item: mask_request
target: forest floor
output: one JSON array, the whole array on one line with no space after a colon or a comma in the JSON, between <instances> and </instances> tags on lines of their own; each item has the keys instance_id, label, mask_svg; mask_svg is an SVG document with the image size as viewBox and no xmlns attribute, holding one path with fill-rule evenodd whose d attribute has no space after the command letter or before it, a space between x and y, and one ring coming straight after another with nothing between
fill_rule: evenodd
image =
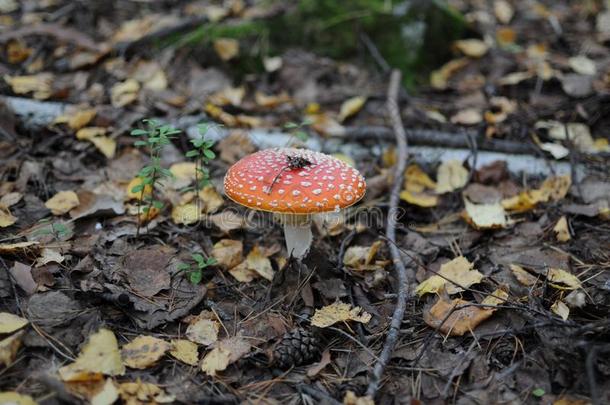
<instances>
[{"instance_id":1,"label":"forest floor","mask_svg":"<svg viewBox=\"0 0 610 405\"><path fill-rule=\"evenodd\" d=\"M349 61L328 59L303 48L268 56L263 37L254 43L227 38L185 42L179 40L206 18L222 24L265 18L279 11L237 0L213 6L201 1L121 1L99 2L0 0L0 375L0 403L61 403L340 404L590 404L610 404L610 5L601 1L450 1L470 24L470 36L453 44L454 57L413 90L398 92L399 116L391 114L390 70L364 35L361 53ZM315 218L312 250L302 262L287 256L282 228L270 214L250 211L223 196L223 177L232 164L256 150L293 144L326 152L355 166L367 180L367 194L358 204L331 218ZM158 150L159 159L130 132L151 117L183 131ZM373 373L391 326L399 290L408 297L397 341L379 382ZM206 138L215 142L204 158L211 184L199 190L196 161L186 156L202 122ZM143 213L141 169L158 165L166 176L152 193L159 206ZM392 124L403 123L408 143L405 175L394 172L400 154ZM386 220L393 186L400 190L399 216ZM399 286L391 247L397 247L408 280ZM260 70L244 73L241 62L255 53ZM388 240L388 223L396 230L396 244Z\"/></svg>"}]
</instances>

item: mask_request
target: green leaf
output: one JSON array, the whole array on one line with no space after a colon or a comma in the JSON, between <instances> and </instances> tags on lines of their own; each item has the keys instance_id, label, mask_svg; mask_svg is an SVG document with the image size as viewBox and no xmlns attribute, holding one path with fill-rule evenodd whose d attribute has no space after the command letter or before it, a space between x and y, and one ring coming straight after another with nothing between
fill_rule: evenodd
<instances>
[{"instance_id":1,"label":"green leaf","mask_svg":"<svg viewBox=\"0 0 610 405\"><path fill-rule=\"evenodd\" d=\"M194 253L193 255L192 253L192 259L196 261L198 265L205 263L205 259L202 255L198 253Z\"/></svg>"},{"instance_id":2,"label":"green leaf","mask_svg":"<svg viewBox=\"0 0 610 405\"><path fill-rule=\"evenodd\" d=\"M213 159L217 156L215 154L212 150L206 149L205 148L204 153L205 157L209 159Z\"/></svg>"},{"instance_id":3,"label":"green leaf","mask_svg":"<svg viewBox=\"0 0 610 405\"><path fill-rule=\"evenodd\" d=\"M153 182L153 178L151 177L146 177L142 178L142 184L145 185L151 185Z\"/></svg>"},{"instance_id":4,"label":"green leaf","mask_svg":"<svg viewBox=\"0 0 610 405\"><path fill-rule=\"evenodd\" d=\"M289 122L284 125L285 130L286 129L292 129L297 128L300 126L294 122Z\"/></svg>"},{"instance_id":5,"label":"green leaf","mask_svg":"<svg viewBox=\"0 0 610 405\"><path fill-rule=\"evenodd\" d=\"M534 395L536 397L540 398L546 394L545 390L541 388L537 388L532 391L532 395Z\"/></svg>"},{"instance_id":6,"label":"green leaf","mask_svg":"<svg viewBox=\"0 0 610 405\"><path fill-rule=\"evenodd\" d=\"M193 271L188 274L189 280L192 284L197 284L201 283L202 279L202 272L200 271Z\"/></svg>"},{"instance_id":7,"label":"green leaf","mask_svg":"<svg viewBox=\"0 0 610 405\"><path fill-rule=\"evenodd\" d=\"M164 207L164 203L163 202L158 200L154 200L153 202L152 200L152 206L155 208L160 210L161 209Z\"/></svg>"},{"instance_id":8,"label":"green leaf","mask_svg":"<svg viewBox=\"0 0 610 405\"><path fill-rule=\"evenodd\" d=\"M215 258L212 257L208 258L206 265L207 264L209 266L213 265L217 263L217 260Z\"/></svg>"},{"instance_id":9,"label":"green leaf","mask_svg":"<svg viewBox=\"0 0 610 405\"><path fill-rule=\"evenodd\" d=\"M192 267L188 264L184 263L180 263L177 265L177 269L180 271L185 271L190 269Z\"/></svg>"},{"instance_id":10,"label":"green leaf","mask_svg":"<svg viewBox=\"0 0 610 405\"><path fill-rule=\"evenodd\" d=\"M308 134L306 132L302 131L297 131L295 134L296 137L300 140L304 142L305 140L306 142L308 138Z\"/></svg>"},{"instance_id":11,"label":"green leaf","mask_svg":"<svg viewBox=\"0 0 610 405\"><path fill-rule=\"evenodd\" d=\"M135 136L147 135L148 133L148 132L142 129L133 129L130 133L130 135Z\"/></svg>"},{"instance_id":12,"label":"green leaf","mask_svg":"<svg viewBox=\"0 0 610 405\"><path fill-rule=\"evenodd\" d=\"M153 167L151 166L145 166L139 171L138 176L139 177L145 177L149 175L153 171Z\"/></svg>"},{"instance_id":13,"label":"green leaf","mask_svg":"<svg viewBox=\"0 0 610 405\"><path fill-rule=\"evenodd\" d=\"M144 189L144 184L139 184L133 187L132 186L131 192L134 193L138 193L143 191Z\"/></svg>"},{"instance_id":14,"label":"green leaf","mask_svg":"<svg viewBox=\"0 0 610 405\"><path fill-rule=\"evenodd\" d=\"M197 157L199 156L199 151L195 150L191 150L187 152L186 152L185 156L188 158Z\"/></svg>"},{"instance_id":15,"label":"green leaf","mask_svg":"<svg viewBox=\"0 0 610 405\"><path fill-rule=\"evenodd\" d=\"M139 147L143 146L147 146L148 144L148 142L144 141L136 141L135 143L134 141L134 146Z\"/></svg>"},{"instance_id":16,"label":"green leaf","mask_svg":"<svg viewBox=\"0 0 610 405\"><path fill-rule=\"evenodd\" d=\"M142 212L146 214L149 212L150 208L151 207L146 206L142 208Z\"/></svg>"},{"instance_id":17,"label":"green leaf","mask_svg":"<svg viewBox=\"0 0 610 405\"><path fill-rule=\"evenodd\" d=\"M160 172L163 176L167 177L172 178L174 177L173 173L168 169L164 168L160 168Z\"/></svg>"},{"instance_id":18,"label":"green leaf","mask_svg":"<svg viewBox=\"0 0 610 405\"><path fill-rule=\"evenodd\" d=\"M205 147L209 149L210 148L214 145L215 142L211 140L208 140L204 142Z\"/></svg>"}]
</instances>

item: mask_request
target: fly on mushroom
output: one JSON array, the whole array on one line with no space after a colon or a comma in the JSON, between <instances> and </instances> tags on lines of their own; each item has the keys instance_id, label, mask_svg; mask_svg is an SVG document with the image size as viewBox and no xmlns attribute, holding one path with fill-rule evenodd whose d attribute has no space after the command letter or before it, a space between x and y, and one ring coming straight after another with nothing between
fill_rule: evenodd
<instances>
[{"instance_id":1,"label":"fly on mushroom","mask_svg":"<svg viewBox=\"0 0 610 405\"><path fill-rule=\"evenodd\" d=\"M288 253L296 258L303 258L309 250L312 241L311 224L311 215L328 212L337 212L358 202L365 195L366 185L364 178L357 170L346 163L329 155L304 149L281 148L264 150L245 157L233 165L227 172L224 182L225 193L232 200L251 209L272 212L278 215L283 224Z\"/></svg>"}]
</instances>

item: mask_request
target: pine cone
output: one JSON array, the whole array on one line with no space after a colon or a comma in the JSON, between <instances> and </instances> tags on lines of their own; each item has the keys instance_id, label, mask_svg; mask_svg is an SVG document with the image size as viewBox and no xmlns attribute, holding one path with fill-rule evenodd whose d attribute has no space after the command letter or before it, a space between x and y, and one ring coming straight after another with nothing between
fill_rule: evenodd
<instances>
[{"instance_id":1,"label":"pine cone","mask_svg":"<svg viewBox=\"0 0 610 405\"><path fill-rule=\"evenodd\" d=\"M311 332L302 328L298 328L286 333L273 349L272 360L272 365L281 369L287 369L293 366L296 366L312 362L319 355L319 342L315 335Z\"/></svg>"}]
</instances>

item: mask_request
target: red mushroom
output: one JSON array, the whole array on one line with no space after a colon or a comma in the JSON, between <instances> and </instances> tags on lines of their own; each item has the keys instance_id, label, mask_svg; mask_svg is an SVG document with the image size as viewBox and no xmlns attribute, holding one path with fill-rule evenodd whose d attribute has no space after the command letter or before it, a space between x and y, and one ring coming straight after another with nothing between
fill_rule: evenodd
<instances>
[{"instance_id":1,"label":"red mushroom","mask_svg":"<svg viewBox=\"0 0 610 405\"><path fill-rule=\"evenodd\" d=\"M311 215L326 212L337 212L358 202L365 194L366 184L362 175L355 169L337 158L321 153L302 149L283 148L263 150L245 157L233 165L228 171L224 180L225 193L233 201L249 208L279 214L284 226L285 237L288 253L297 258L303 257L308 251L312 241L311 224Z\"/></svg>"}]
</instances>

